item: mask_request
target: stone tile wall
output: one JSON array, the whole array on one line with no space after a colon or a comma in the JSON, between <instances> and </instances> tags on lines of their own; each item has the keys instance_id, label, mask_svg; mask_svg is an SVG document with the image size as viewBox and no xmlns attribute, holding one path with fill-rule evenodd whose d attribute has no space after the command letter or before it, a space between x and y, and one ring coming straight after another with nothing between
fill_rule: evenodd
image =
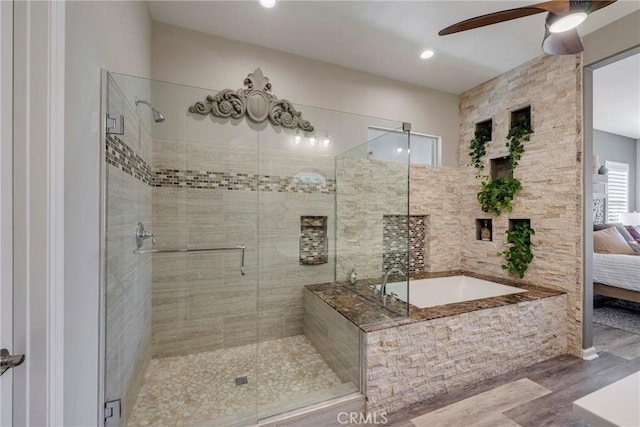
<instances>
[{"instance_id":1,"label":"stone tile wall","mask_svg":"<svg viewBox=\"0 0 640 427\"><path fill-rule=\"evenodd\" d=\"M365 383L368 413L395 411L416 402L456 390L492 377L522 368L565 353L567 340L564 318L566 295L487 309L370 332L365 337L366 376Z\"/></svg>"},{"instance_id":2,"label":"stone tile wall","mask_svg":"<svg viewBox=\"0 0 640 427\"><path fill-rule=\"evenodd\" d=\"M340 281L347 280L352 270L356 271L359 279L382 277L384 246L383 239L384 215L406 216L408 211L407 201L408 187L408 168L406 164L339 156L336 161L336 171L337 191L336 195L337 247L337 261L336 278Z\"/></svg>"},{"instance_id":3,"label":"stone tile wall","mask_svg":"<svg viewBox=\"0 0 640 427\"><path fill-rule=\"evenodd\" d=\"M148 166L151 162L151 139L148 131L117 85L111 79L108 84L109 112L116 114L122 114L125 118L125 134L120 136L109 135L105 140L106 148L107 203L106 258L106 353L105 400L122 399L124 422L128 419L142 382L151 354L151 255L134 255L136 224L141 221L151 230L151 197L150 176Z\"/></svg>"},{"instance_id":4,"label":"stone tile wall","mask_svg":"<svg viewBox=\"0 0 640 427\"><path fill-rule=\"evenodd\" d=\"M462 239L461 188L460 189L463 173L460 168L444 167L435 167L411 165L410 208L411 215L425 216L424 259L424 271L429 272L449 271L460 270L461 261ZM471 219L468 226L475 231L475 222Z\"/></svg>"},{"instance_id":5,"label":"stone tile wall","mask_svg":"<svg viewBox=\"0 0 640 427\"><path fill-rule=\"evenodd\" d=\"M536 232L532 239L534 258L524 278L517 281L540 285L567 292L564 320L568 323L568 352L579 357L581 352L582 286L582 101L581 96L582 68L581 55L557 56L543 55L461 95L460 162L462 177L458 177L459 211L460 225L458 235L460 246L462 269L492 276L508 276L500 267L504 260L494 255L505 247L508 219L528 218ZM469 140L473 138L476 123L492 117L494 123L493 139L488 146L485 171L489 171L489 159L507 155L506 138L509 129L510 111L531 105L533 134L530 141L524 143L525 151L514 175L521 180L523 188L515 197L513 212L493 217L493 242L476 241L474 219L488 217L480 209L475 195L480 189L480 180L474 178L475 170L467 165Z\"/></svg>"}]
</instances>

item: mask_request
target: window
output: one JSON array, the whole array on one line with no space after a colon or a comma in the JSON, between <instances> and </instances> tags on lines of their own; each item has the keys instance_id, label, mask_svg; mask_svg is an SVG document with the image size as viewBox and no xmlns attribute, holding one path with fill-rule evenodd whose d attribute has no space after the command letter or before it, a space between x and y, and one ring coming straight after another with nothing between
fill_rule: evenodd
<instances>
[{"instance_id":1,"label":"window","mask_svg":"<svg viewBox=\"0 0 640 427\"><path fill-rule=\"evenodd\" d=\"M619 222L619 213L628 213L629 199L629 164L606 160L604 166L608 169L607 182L608 222Z\"/></svg>"},{"instance_id":2,"label":"window","mask_svg":"<svg viewBox=\"0 0 640 427\"><path fill-rule=\"evenodd\" d=\"M367 147L370 156L377 160L396 162L407 162L407 143L408 139L406 133L399 131L374 127L369 127L367 136L368 142ZM415 133L411 132L410 137L410 163L437 166L441 165L441 137Z\"/></svg>"}]
</instances>

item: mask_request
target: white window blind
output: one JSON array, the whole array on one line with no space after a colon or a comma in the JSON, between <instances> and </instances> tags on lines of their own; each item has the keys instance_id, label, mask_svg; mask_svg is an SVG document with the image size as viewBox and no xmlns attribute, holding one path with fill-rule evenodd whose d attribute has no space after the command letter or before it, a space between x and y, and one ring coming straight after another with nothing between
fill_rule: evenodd
<instances>
[{"instance_id":1,"label":"white window blind","mask_svg":"<svg viewBox=\"0 0 640 427\"><path fill-rule=\"evenodd\" d=\"M607 194L608 210L608 222L619 222L619 213L628 213L629 199L629 165L625 163L610 161L606 160L605 165L608 170L607 180L608 182Z\"/></svg>"}]
</instances>

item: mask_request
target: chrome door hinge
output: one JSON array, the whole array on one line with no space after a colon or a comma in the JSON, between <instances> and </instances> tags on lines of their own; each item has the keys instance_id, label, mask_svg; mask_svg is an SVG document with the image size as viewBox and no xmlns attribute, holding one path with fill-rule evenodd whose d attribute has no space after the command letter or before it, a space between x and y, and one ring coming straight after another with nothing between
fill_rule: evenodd
<instances>
[{"instance_id":1,"label":"chrome door hinge","mask_svg":"<svg viewBox=\"0 0 640 427\"><path fill-rule=\"evenodd\" d=\"M104 416L105 424L108 421L118 421L121 417L121 399L114 400L105 402Z\"/></svg>"},{"instance_id":2,"label":"chrome door hinge","mask_svg":"<svg viewBox=\"0 0 640 427\"><path fill-rule=\"evenodd\" d=\"M124 133L124 115L113 116L109 113L107 113L106 118L106 134L123 135Z\"/></svg>"}]
</instances>

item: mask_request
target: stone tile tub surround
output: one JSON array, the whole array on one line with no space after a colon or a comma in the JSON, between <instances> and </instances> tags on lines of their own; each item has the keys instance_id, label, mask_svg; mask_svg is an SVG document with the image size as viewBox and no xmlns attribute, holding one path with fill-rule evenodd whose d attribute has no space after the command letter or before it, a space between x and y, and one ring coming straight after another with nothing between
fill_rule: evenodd
<instances>
[{"instance_id":1,"label":"stone tile tub surround","mask_svg":"<svg viewBox=\"0 0 640 427\"><path fill-rule=\"evenodd\" d=\"M391 412L421 400L456 390L468 385L566 353L566 329L563 317L566 295L562 292L529 285L520 285L529 292L421 309L410 305L410 317L359 325L364 341L364 390L367 402L367 412ZM346 285L327 284L306 287L311 293L351 321L375 320L370 313L383 311L372 303L368 306ZM432 274L426 273L420 278L459 275L461 271ZM482 277L477 277L513 286L512 281Z\"/></svg>"}]
</instances>

